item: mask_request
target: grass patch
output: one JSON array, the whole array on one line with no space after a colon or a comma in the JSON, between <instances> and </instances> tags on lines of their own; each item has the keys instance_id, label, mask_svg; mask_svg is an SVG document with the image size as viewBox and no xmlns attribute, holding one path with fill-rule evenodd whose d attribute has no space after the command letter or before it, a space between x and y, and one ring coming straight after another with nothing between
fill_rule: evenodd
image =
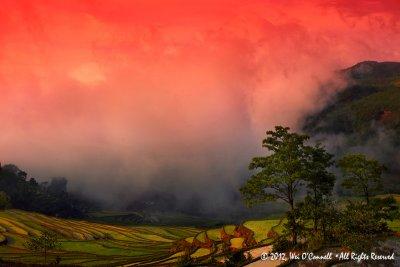
<instances>
[{"instance_id":1,"label":"grass patch","mask_svg":"<svg viewBox=\"0 0 400 267\"><path fill-rule=\"evenodd\" d=\"M243 224L243 225L249 229L254 232L254 237L257 243L268 238L267 236L268 232L272 229L278 233L281 233L283 229L282 224L278 224L282 221L278 220L251 220L253 221L248 221Z\"/></svg>"}]
</instances>

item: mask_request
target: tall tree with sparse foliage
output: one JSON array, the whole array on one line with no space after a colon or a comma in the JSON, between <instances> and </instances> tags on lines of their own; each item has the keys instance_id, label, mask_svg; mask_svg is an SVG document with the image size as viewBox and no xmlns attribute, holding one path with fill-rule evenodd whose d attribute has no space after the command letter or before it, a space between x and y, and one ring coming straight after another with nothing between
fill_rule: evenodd
<instances>
[{"instance_id":1,"label":"tall tree with sparse foliage","mask_svg":"<svg viewBox=\"0 0 400 267\"><path fill-rule=\"evenodd\" d=\"M297 239L298 227L296 223L295 202L296 193L305 181L307 174L307 151L305 143L309 138L308 136L290 132L290 128L280 126L276 126L274 131L267 131L267 138L263 140L262 146L268 149L270 153L265 156L257 157L253 158L248 169L256 171L248 181L242 186L240 190L243 197L248 206L250 206L268 201L282 200L288 204L290 209L288 217L293 243L297 243Z\"/></svg>"},{"instance_id":2,"label":"tall tree with sparse foliage","mask_svg":"<svg viewBox=\"0 0 400 267\"><path fill-rule=\"evenodd\" d=\"M367 204L371 203L370 202L370 197L378 190L382 187L381 177L385 167L376 160L367 158L364 154L349 154L340 159L338 164L343 174L344 178L342 186L348 189L350 189L355 193L363 196Z\"/></svg>"}]
</instances>

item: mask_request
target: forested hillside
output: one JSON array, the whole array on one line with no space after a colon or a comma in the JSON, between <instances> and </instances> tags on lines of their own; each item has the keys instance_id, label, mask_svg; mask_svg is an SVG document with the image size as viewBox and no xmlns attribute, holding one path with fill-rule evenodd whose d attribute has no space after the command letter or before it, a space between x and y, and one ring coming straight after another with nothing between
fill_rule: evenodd
<instances>
[{"instance_id":1,"label":"forested hillside","mask_svg":"<svg viewBox=\"0 0 400 267\"><path fill-rule=\"evenodd\" d=\"M385 180L386 189L392 192L398 192L400 189L397 182L400 177L400 169L397 164L400 158L399 148L400 144L400 62L381 62L368 61L362 62L340 72L348 82L347 87L333 96L323 109L308 116L305 120L303 128L306 133L330 146L334 153L342 154L351 151L359 151L374 156L384 163L388 169Z\"/></svg>"},{"instance_id":2,"label":"forested hillside","mask_svg":"<svg viewBox=\"0 0 400 267\"><path fill-rule=\"evenodd\" d=\"M45 182L39 183L35 178L29 177L27 173L21 170L15 165L9 164L0 167L0 207L7 208L11 207L31 211L35 211L50 215L62 217L83 217L86 213L94 208L94 204L80 196L74 195L67 191L67 180L64 178L54 178L49 182Z\"/></svg>"}]
</instances>

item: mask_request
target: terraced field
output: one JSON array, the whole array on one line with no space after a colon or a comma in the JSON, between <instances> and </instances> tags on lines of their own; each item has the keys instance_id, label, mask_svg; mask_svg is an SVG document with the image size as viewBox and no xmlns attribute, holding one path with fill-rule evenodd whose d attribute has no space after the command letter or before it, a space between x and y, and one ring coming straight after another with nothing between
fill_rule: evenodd
<instances>
[{"instance_id":1,"label":"terraced field","mask_svg":"<svg viewBox=\"0 0 400 267\"><path fill-rule=\"evenodd\" d=\"M268 219L270 220L257 220L247 221L240 225L227 225L217 228L206 230L199 233L194 236L186 238L176 243L177 247L176 251L186 251L186 253L190 253L190 257L200 263L206 263L208 259L212 256L217 260L225 257L227 251L244 250L270 243L276 235L281 234L283 229L283 220Z\"/></svg>"},{"instance_id":2,"label":"terraced field","mask_svg":"<svg viewBox=\"0 0 400 267\"><path fill-rule=\"evenodd\" d=\"M227 249L232 250L248 249L270 243L274 237L282 232L283 220L257 220L247 221L240 225L227 225L217 228L203 230L191 227L137 226L132 227L103 224L84 221L60 219L18 210L0 211L0 258L2 262L44 263L44 256L27 250L24 245L29 236L40 236L43 230L51 230L59 235L60 247L48 254L47 263L55 262L58 257L61 264L79 266L146 266L173 265L185 254L200 262L207 262L211 255L216 259L222 259ZM395 231L400 232L400 220L388 224Z\"/></svg>"},{"instance_id":3,"label":"terraced field","mask_svg":"<svg viewBox=\"0 0 400 267\"><path fill-rule=\"evenodd\" d=\"M2 261L11 262L36 263L44 263L44 257L31 252L25 248L24 244L30 235L37 236L45 229L58 233L60 237L60 247L49 255L48 262L54 262L57 256L61 259L61 264L81 265L90 266L136 264L148 264L161 262L169 258L172 254L170 250L175 241L200 233L199 229L187 227L153 227L149 226L137 227L130 227L116 226L79 221L59 219L38 214L15 210L0 211L0 257Z\"/></svg>"},{"instance_id":4,"label":"terraced field","mask_svg":"<svg viewBox=\"0 0 400 267\"><path fill-rule=\"evenodd\" d=\"M45 230L49 230L59 234L60 246L48 255L47 262L52 263L59 257L61 264L69 265L90 266L151 265L172 264L188 250L192 259L203 259L208 257L212 254L217 255L225 249L240 249L266 242L269 238L268 234L273 227L278 233L281 229L279 220L249 221L241 225L227 225L220 228L206 230L190 227L138 226L131 227L111 225L74 220L66 220L18 210L0 211L0 257L3 262L44 263L44 256L30 251L25 246L26 240L31 236L39 236Z\"/></svg>"}]
</instances>

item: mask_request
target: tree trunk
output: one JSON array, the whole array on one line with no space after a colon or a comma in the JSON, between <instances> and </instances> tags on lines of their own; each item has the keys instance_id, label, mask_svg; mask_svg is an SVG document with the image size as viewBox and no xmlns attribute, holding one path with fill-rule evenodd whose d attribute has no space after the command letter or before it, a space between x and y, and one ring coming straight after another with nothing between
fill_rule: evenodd
<instances>
[{"instance_id":1,"label":"tree trunk","mask_svg":"<svg viewBox=\"0 0 400 267\"><path fill-rule=\"evenodd\" d=\"M370 203L369 198L369 194L367 186L364 190L364 192L366 200L366 204L369 205L369 201Z\"/></svg>"},{"instance_id":2,"label":"tree trunk","mask_svg":"<svg viewBox=\"0 0 400 267\"><path fill-rule=\"evenodd\" d=\"M318 207L318 203L319 205L317 198L317 190L314 186L314 214L313 218L314 228L314 232L316 233L318 229L317 225L318 223L318 219L317 215L315 211Z\"/></svg>"},{"instance_id":3,"label":"tree trunk","mask_svg":"<svg viewBox=\"0 0 400 267\"><path fill-rule=\"evenodd\" d=\"M290 204L291 212L292 213L290 217L291 221L292 233L292 242L293 244L297 244L297 233L296 220L294 210L295 210L294 205L294 201L292 197L289 200Z\"/></svg>"}]
</instances>

